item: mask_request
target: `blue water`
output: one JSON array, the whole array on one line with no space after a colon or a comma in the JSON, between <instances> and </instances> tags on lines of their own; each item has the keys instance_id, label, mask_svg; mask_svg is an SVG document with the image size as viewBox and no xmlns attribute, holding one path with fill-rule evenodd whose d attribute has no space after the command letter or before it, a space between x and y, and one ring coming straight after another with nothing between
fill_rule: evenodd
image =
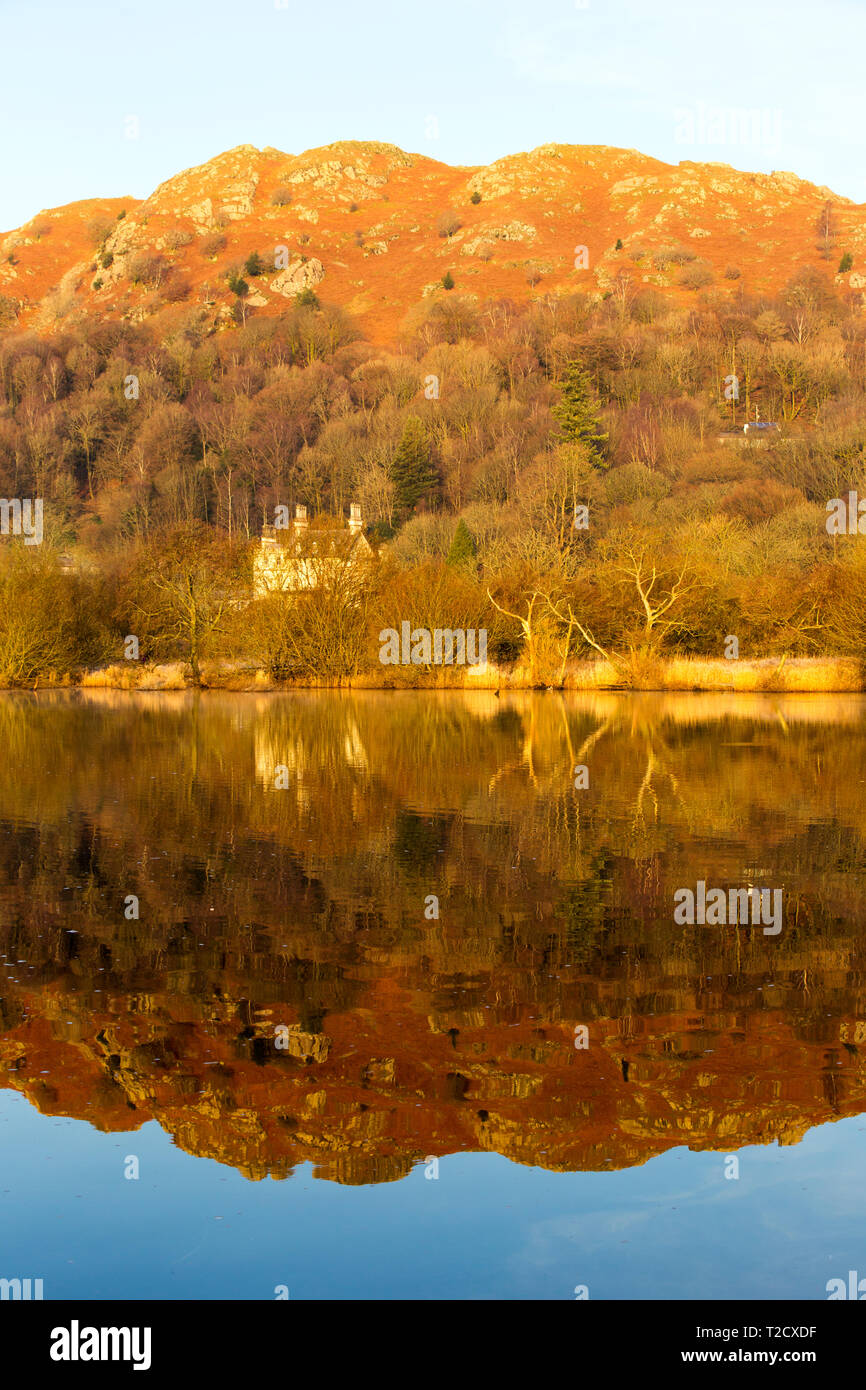
<instances>
[{"instance_id":1,"label":"blue water","mask_svg":"<svg viewBox=\"0 0 866 1390\"><path fill-rule=\"evenodd\" d=\"M45 1298L274 1299L278 1285L287 1285L290 1299L575 1299L575 1286L586 1285L591 1299L826 1298L826 1281L857 1269L866 1275L866 1190L861 1179L866 1151L866 1122L858 1118L818 1127L797 1146L748 1148L739 1151L740 1179L725 1179L725 1155L677 1149L624 1172L556 1174L517 1165L497 1155L460 1155L439 1160L439 1179L426 1178L423 1164L399 1182L354 1188L312 1178L309 1164L286 1180L253 1182L214 1161L182 1153L155 1122L130 1135L101 1134L83 1121L42 1117L21 1096L0 1093L0 1142L4 1156L0 1194L1 1276L43 1278ZM126 1157L139 1158L139 1180L123 1177Z\"/></svg>"}]
</instances>

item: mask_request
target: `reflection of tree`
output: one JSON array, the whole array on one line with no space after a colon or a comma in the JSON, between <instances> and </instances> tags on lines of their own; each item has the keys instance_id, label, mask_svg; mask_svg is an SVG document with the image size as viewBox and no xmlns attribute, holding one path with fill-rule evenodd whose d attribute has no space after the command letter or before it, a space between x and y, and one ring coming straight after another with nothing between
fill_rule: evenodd
<instances>
[{"instance_id":1,"label":"reflection of tree","mask_svg":"<svg viewBox=\"0 0 866 1390\"><path fill-rule=\"evenodd\" d=\"M576 963L587 964L601 948L605 928L611 924L605 917L609 909L613 862L599 857L592 860L587 879L575 885L568 890L559 906L559 911L565 926L566 940L569 952L573 954Z\"/></svg>"},{"instance_id":2,"label":"reflection of tree","mask_svg":"<svg viewBox=\"0 0 866 1390\"><path fill-rule=\"evenodd\" d=\"M299 692L290 696L10 696L0 701L8 773L0 792L0 929L6 961L27 961L27 978L12 968L3 984L7 1079L43 1105L121 1128L155 1115L191 1151L215 1153L250 1173L289 1172L301 1154L347 1180L394 1155L396 1177L416 1155L480 1146L563 1166L598 1166L601 1139L612 1162L635 1162L674 1141L713 1144L721 1115L736 1114L744 1142L764 1139L860 1106L859 1037L866 809L849 768L863 758L857 703L831 705L836 722L811 718L815 703L606 696L553 697ZM757 867L786 889L786 927L777 942L751 932L690 933L672 924L673 889L696 881L729 882ZM586 1076L569 1038L574 1021L594 1021L600 1050ZM276 790L262 773L267 760L289 763L304 797ZM825 1052L834 1045L846 1077L827 1096ZM783 1108L771 1091L780 1070L795 1077ZM140 920L123 918L125 894L140 896ZM424 920L426 894L440 897L440 919ZM575 790L573 768L590 766L589 788ZM662 1136L650 1117L662 1111L676 1118ZM274 1024L287 1026L290 1046L275 1048Z\"/></svg>"},{"instance_id":3,"label":"reflection of tree","mask_svg":"<svg viewBox=\"0 0 866 1390\"><path fill-rule=\"evenodd\" d=\"M644 829L644 802L647 797L651 798L653 805L653 819L658 820L659 804L654 785L655 780L667 779L671 791L687 819L688 813L681 797L679 781L674 773L666 764L667 749L662 742L661 753L653 742L652 730L647 729L645 733L646 743L646 764L644 774L636 797L633 824L635 828Z\"/></svg>"}]
</instances>

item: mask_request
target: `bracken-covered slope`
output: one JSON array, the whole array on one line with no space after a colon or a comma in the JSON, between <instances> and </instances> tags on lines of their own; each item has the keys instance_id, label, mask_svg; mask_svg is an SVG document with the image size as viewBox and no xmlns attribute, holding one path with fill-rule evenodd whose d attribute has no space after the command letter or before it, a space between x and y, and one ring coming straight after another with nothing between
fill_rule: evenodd
<instances>
[{"instance_id":1,"label":"bracken-covered slope","mask_svg":"<svg viewBox=\"0 0 866 1390\"><path fill-rule=\"evenodd\" d=\"M350 312L373 341L391 340L410 308L427 295L447 295L442 279L449 271L457 292L480 299L582 291L605 295L624 270L635 289L650 285L688 302L697 291L775 293L800 268L850 252L854 265L841 279L858 291L866 286L859 255L866 237L866 207L787 173L743 173L726 164L685 162L672 166L637 152L601 146L546 145L479 168L455 167L383 143L346 141L297 155L242 145L164 182L143 202L130 198L85 201L45 211L0 239L0 302L6 322L47 330L59 319L82 316L179 318L192 306L226 322L237 300L226 277L257 250L267 269L247 280L246 311L278 314L306 287ZM697 258L691 286L683 283L683 248ZM829 215L833 235L821 244L821 219Z\"/></svg>"}]
</instances>

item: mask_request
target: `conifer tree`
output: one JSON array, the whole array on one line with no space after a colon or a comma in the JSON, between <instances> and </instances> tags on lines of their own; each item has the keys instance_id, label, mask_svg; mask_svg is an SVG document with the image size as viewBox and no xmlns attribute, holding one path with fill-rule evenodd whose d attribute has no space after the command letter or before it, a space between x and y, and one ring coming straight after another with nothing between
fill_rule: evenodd
<instances>
[{"instance_id":1,"label":"conifer tree","mask_svg":"<svg viewBox=\"0 0 866 1390\"><path fill-rule=\"evenodd\" d=\"M395 489L395 502L398 510L407 513L413 511L419 501L437 483L437 475L431 459L429 447L422 422L414 415L407 418L401 439L390 468L390 477Z\"/></svg>"},{"instance_id":2,"label":"conifer tree","mask_svg":"<svg viewBox=\"0 0 866 1390\"><path fill-rule=\"evenodd\" d=\"M477 547L474 537L464 520L460 517L446 560L447 565L456 567L473 564L477 555Z\"/></svg>"},{"instance_id":3,"label":"conifer tree","mask_svg":"<svg viewBox=\"0 0 866 1390\"><path fill-rule=\"evenodd\" d=\"M598 402L587 373L574 361L569 366L561 386L561 399L553 408L553 413L560 425L562 438L570 442L579 442L585 445L594 464L598 467L606 467L605 448L608 436L602 429L598 414Z\"/></svg>"}]
</instances>

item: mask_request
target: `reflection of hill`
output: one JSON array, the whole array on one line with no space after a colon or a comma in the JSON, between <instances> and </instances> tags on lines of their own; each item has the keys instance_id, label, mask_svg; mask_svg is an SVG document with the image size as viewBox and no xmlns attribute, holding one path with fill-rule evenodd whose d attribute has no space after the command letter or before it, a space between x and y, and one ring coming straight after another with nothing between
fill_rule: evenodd
<instances>
[{"instance_id":1,"label":"reflection of hill","mask_svg":"<svg viewBox=\"0 0 866 1390\"><path fill-rule=\"evenodd\" d=\"M866 1110L864 965L864 702L848 697L750 700L709 697L525 697L302 694L285 697L5 696L0 704L8 776L0 793L0 939L5 968L0 1000L6 1080L45 1112L79 1116L109 1130L133 1129L154 1117L190 1152L216 1157L255 1177L288 1174L302 1160L344 1183L395 1179L425 1155L486 1148L547 1168L603 1168L636 1164L676 1144L728 1150L750 1142L796 1142L811 1125ZM759 881L785 890L785 928L777 940L747 931L674 927L673 890L701 878L724 885ZM277 791L266 770L278 762L290 768L290 788ZM573 790L574 763L590 767L590 788ZM590 1027L589 1050L573 1048L576 1023ZM424 919L426 895L440 897L440 919ZM126 895L140 898L140 920L125 920ZM276 1026L289 1026L286 1049L276 1047Z\"/></svg>"}]
</instances>

